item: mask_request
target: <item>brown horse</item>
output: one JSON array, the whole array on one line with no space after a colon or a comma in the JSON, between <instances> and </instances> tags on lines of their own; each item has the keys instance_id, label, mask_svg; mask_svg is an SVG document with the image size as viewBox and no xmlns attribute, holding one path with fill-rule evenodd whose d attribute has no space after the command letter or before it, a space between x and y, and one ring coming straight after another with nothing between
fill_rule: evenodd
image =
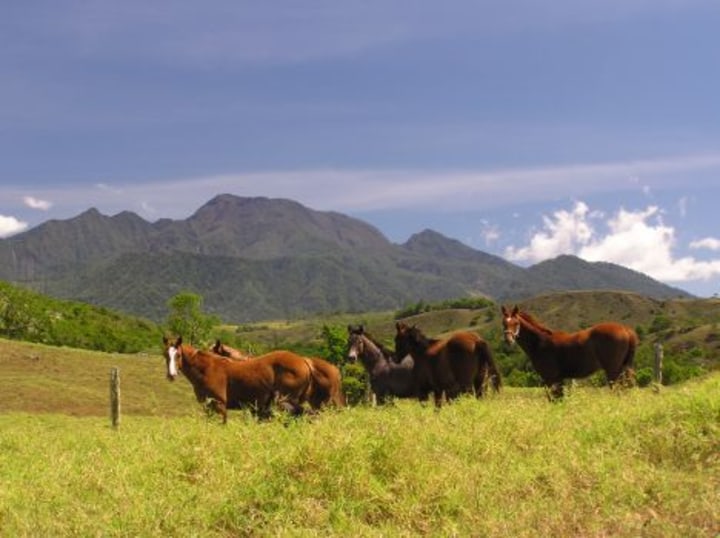
<instances>
[{"instance_id":1,"label":"brown horse","mask_svg":"<svg viewBox=\"0 0 720 538\"><path fill-rule=\"evenodd\" d=\"M309 400L313 387L313 366L311 361L287 351L275 351L249 361L235 361L220 357L208 351L198 350L187 344L182 344L182 337L174 341L163 338L168 380L173 381L180 370L192 384L197 400L203 404L210 397L213 409L222 415L224 424L227 420L227 409L236 409L244 404L252 406L257 416L264 419L271 415L270 407L276 395L289 410L296 414L302 414L302 403Z\"/></svg>"},{"instance_id":2,"label":"brown horse","mask_svg":"<svg viewBox=\"0 0 720 538\"><path fill-rule=\"evenodd\" d=\"M331 404L337 407L344 407L346 403L345 397L342 388L342 377L339 369L334 365L320 358L304 358L309 360L313 367L312 371L313 383L311 393L308 397L308 401L313 409L318 409L324 405ZM253 357L243 354L238 350L224 344L218 339L215 343L211 350L218 355L237 360L251 360Z\"/></svg>"},{"instance_id":3,"label":"brown horse","mask_svg":"<svg viewBox=\"0 0 720 538\"><path fill-rule=\"evenodd\" d=\"M414 370L419 398L426 401L431 390L434 394L435 406L441 406L443 391L449 401L463 393L474 393L478 397L482 397L486 382L491 381L495 391L499 391L501 384L500 374L495 364L489 345L476 333L468 331L460 331L444 339L428 339L418 328L399 322L396 325L395 347L397 356L411 355L415 362Z\"/></svg>"},{"instance_id":4,"label":"brown horse","mask_svg":"<svg viewBox=\"0 0 720 538\"><path fill-rule=\"evenodd\" d=\"M611 386L624 375L632 380L634 373L632 368L635 351L638 343L638 337L633 329L618 323L608 322L595 325L589 328L572 333L551 330L544 326L531 315L521 311L516 305L511 312L502 305L504 340L509 344L516 343L523 349L548 390L549 399L559 398L563 397L563 384L565 378L584 378L602 368Z\"/></svg>"},{"instance_id":5,"label":"brown horse","mask_svg":"<svg viewBox=\"0 0 720 538\"><path fill-rule=\"evenodd\" d=\"M312 371L313 385L309 396L308 401L313 409L318 409L326 404L330 404L336 407L344 407L346 404L346 399L342 387L342 377L339 369L333 364L321 358L310 357L306 359L311 362L313 367Z\"/></svg>"},{"instance_id":6,"label":"brown horse","mask_svg":"<svg viewBox=\"0 0 720 538\"><path fill-rule=\"evenodd\" d=\"M252 357L243 353L239 350L222 343L220 339L216 339L215 344L211 347L211 351L216 354L221 356L230 358L236 360L247 360Z\"/></svg>"}]
</instances>

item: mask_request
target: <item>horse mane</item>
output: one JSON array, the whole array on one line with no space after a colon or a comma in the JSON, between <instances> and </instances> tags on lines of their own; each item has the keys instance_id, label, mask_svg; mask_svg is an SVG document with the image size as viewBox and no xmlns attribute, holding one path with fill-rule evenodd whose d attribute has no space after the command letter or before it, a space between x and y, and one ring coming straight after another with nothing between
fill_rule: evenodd
<instances>
[{"instance_id":1,"label":"horse mane","mask_svg":"<svg viewBox=\"0 0 720 538\"><path fill-rule=\"evenodd\" d=\"M362 334L370 340L370 342L374 344L386 358L395 358L395 353L386 347L376 339L369 333L363 330Z\"/></svg>"},{"instance_id":2,"label":"horse mane","mask_svg":"<svg viewBox=\"0 0 720 538\"><path fill-rule=\"evenodd\" d=\"M386 359L390 359L394 360L395 354L394 352L386 347L376 339L368 332L365 329L363 324L355 326L349 325L348 328L349 333L352 334L366 337L372 344L378 348L381 353Z\"/></svg>"},{"instance_id":3,"label":"horse mane","mask_svg":"<svg viewBox=\"0 0 720 538\"><path fill-rule=\"evenodd\" d=\"M535 328L539 331L549 336L553 335L553 331L538 321L535 317L528 313L520 311L522 312L518 312L518 315L529 324Z\"/></svg>"},{"instance_id":4,"label":"horse mane","mask_svg":"<svg viewBox=\"0 0 720 538\"><path fill-rule=\"evenodd\" d=\"M428 347L440 341L440 339L432 338L427 337L417 326L411 326L408 331L409 336L418 344L424 347Z\"/></svg>"}]
</instances>

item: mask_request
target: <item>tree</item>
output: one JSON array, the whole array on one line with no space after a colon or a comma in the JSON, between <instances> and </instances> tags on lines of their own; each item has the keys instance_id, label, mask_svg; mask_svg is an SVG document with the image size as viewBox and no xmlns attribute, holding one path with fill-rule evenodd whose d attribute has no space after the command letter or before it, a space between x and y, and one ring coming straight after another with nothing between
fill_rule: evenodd
<instances>
[{"instance_id":1,"label":"tree","mask_svg":"<svg viewBox=\"0 0 720 538\"><path fill-rule=\"evenodd\" d=\"M168 302L168 307L170 311L167 320L167 326L169 330L176 335L180 335L187 339L190 343L194 343L207 338L215 327L221 322L217 316L205 314L202 309L203 305L203 299L200 295L189 292L182 292L172 297Z\"/></svg>"},{"instance_id":2,"label":"tree","mask_svg":"<svg viewBox=\"0 0 720 538\"><path fill-rule=\"evenodd\" d=\"M323 357L329 361L339 366L344 365L346 348L347 334L346 329L340 326L333 326L323 325L322 332L323 345L322 350Z\"/></svg>"},{"instance_id":3,"label":"tree","mask_svg":"<svg viewBox=\"0 0 720 538\"><path fill-rule=\"evenodd\" d=\"M368 390L365 371L361 364L355 363L347 363L346 359L347 345L347 329L341 326L332 326L324 325L322 329L322 356L327 360L335 364L341 369L342 375L343 390L349 403L354 404L363 401Z\"/></svg>"}]
</instances>

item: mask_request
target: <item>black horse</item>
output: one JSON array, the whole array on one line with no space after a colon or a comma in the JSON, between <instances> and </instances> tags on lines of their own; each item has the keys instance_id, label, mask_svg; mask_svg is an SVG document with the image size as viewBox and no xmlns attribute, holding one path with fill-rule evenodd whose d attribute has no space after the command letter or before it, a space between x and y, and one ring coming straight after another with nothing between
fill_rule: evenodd
<instances>
[{"instance_id":1,"label":"black horse","mask_svg":"<svg viewBox=\"0 0 720 538\"><path fill-rule=\"evenodd\" d=\"M364 331L364 327L361 325L357 327L348 326L348 347L347 358L351 361L360 360L369 375L371 388L375 395L378 404L383 404L388 396L406 398L417 397L418 393L415 382L414 369L414 361L409 355L396 362L391 352L372 339L370 335Z\"/></svg>"}]
</instances>

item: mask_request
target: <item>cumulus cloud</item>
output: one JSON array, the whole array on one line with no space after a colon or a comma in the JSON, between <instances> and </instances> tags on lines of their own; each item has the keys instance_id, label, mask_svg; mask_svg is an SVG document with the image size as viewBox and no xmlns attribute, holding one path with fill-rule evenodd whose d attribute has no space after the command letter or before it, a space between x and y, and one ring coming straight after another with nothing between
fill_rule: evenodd
<instances>
[{"instance_id":1,"label":"cumulus cloud","mask_svg":"<svg viewBox=\"0 0 720 538\"><path fill-rule=\"evenodd\" d=\"M27 223L19 220L14 217L0 215L0 238L7 237L23 231L28 227Z\"/></svg>"},{"instance_id":2,"label":"cumulus cloud","mask_svg":"<svg viewBox=\"0 0 720 538\"><path fill-rule=\"evenodd\" d=\"M40 199L30 196L25 196L23 199L24 204L28 207L34 209L45 211L49 210L52 206L52 202L45 200Z\"/></svg>"},{"instance_id":3,"label":"cumulus cloud","mask_svg":"<svg viewBox=\"0 0 720 538\"><path fill-rule=\"evenodd\" d=\"M511 246L506 249L506 257L511 260L536 262L563 254L575 252L579 246L588 243L592 238L594 231L588 220L589 207L584 203L578 201L572 211L561 210L554 213L553 217L543 216L543 230L535 232L527 246L519 248Z\"/></svg>"},{"instance_id":4,"label":"cumulus cloud","mask_svg":"<svg viewBox=\"0 0 720 538\"><path fill-rule=\"evenodd\" d=\"M693 249L701 249L716 250L720 250L720 239L708 237L702 239L691 242L689 246Z\"/></svg>"},{"instance_id":5,"label":"cumulus cloud","mask_svg":"<svg viewBox=\"0 0 720 538\"><path fill-rule=\"evenodd\" d=\"M588 261L605 261L619 264L646 274L658 280L669 282L679 282L708 279L720 275L720 259L706 261L687 256L678 258L675 253L676 242L675 229L663 222L661 209L656 206L650 206L642 210L632 211L622 209L605 221L601 213L592 213L584 202L577 202L572 211L561 210L543 218L543 228L533 233L527 245L522 247L509 246L505 252L507 258L516 261L537 262L563 254L574 254ZM720 241L709 239L694 242L695 248L710 248L717 246L720 250Z\"/></svg>"}]
</instances>

